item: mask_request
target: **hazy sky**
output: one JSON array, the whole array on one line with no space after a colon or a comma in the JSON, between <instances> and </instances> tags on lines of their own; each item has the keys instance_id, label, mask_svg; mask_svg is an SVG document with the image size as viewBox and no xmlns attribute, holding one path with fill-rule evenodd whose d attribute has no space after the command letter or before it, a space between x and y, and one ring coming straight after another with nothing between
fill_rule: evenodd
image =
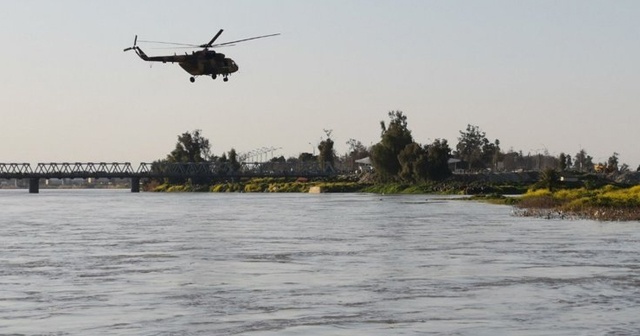
<instances>
[{"instance_id":1,"label":"hazy sky","mask_svg":"<svg viewBox=\"0 0 640 336\"><path fill-rule=\"evenodd\" d=\"M338 154L347 152L346 141L353 137L368 146L380 140L380 120L388 120L387 112L402 109L417 142L428 143L444 137L454 149L460 132L469 124L480 126L490 140L499 139L504 150L573 155L583 147L597 161L605 161L615 150L634 170L640 163L639 137L640 107L640 1L540 0L529 1L325 0L228 0L172 1L0 0L0 38L3 48L0 58L0 162L148 162L165 157L174 147L179 134L199 128L211 142L213 153L219 155L233 147L240 153L263 147L282 147L274 154L289 156L312 150L324 135L323 129L331 129ZM193 85L178 64L147 63L122 48L131 46L135 33L141 39L206 44L220 28L226 29L217 43L278 32L281 36L248 42L217 50L234 59L241 69L226 82L200 76ZM140 45L148 55L173 54L173 50L153 49L154 45Z\"/></svg>"}]
</instances>

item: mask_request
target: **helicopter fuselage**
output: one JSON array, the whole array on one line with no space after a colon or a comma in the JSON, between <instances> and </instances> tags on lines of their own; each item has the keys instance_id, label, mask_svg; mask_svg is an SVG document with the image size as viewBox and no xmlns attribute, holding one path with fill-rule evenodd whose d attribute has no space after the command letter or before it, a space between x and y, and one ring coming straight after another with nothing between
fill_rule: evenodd
<instances>
[{"instance_id":1,"label":"helicopter fuselage","mask_svg":"<svg viewBox=\"0 0 640 336\"><path fill-rule=\"evenodd\" d=\"M230 58L226 58L224 54L214 52L214 51L203 50L202 51L193 52L192 55L187 55L186 60L178 62L180 66L187 72L194 76L205 75L221 75L225 76L238 71L238 65Z\"/></svg>"},{"instance_id":2,"label":"helicopter fuselage","mask_svg":"<svg viewBox=\"0 0 640 336\"><path fill-rule=\"evenodd\" d=\"M192 52L191 54L163 56L148 56L138 47L134 47L135 51L141 59L151 62L174 63L178 63L185 71L194 76L209 75L215 78L218 75L222 75L226 79L228 75L238 71L239 67L231 58L226 58L224 54L209 50L203 50Z\"/></svg>"}]
</instances>

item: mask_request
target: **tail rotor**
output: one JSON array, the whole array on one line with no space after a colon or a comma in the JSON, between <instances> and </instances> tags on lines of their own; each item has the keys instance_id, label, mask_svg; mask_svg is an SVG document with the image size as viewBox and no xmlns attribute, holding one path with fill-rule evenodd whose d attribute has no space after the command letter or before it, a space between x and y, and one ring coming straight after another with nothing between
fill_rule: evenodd
<instances>
[{"instance_id":1,"label":"tail rotor","mask_svg":"<svg viewBox=\"0 0 640 336\"><path fill-rule=\"evenodd\" d=\"M133 46L131 47L126 48L123 50L124 52L138 48L137 47L137 35L135 35Z\"/></svg>"}]
</instances>

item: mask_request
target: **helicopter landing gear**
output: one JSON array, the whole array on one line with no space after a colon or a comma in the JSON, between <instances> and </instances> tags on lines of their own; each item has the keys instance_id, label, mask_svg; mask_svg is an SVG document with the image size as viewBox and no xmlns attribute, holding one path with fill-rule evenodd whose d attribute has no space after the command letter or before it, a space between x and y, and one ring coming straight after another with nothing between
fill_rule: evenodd
<instances>
[{"instance_id":1,"label":"helicopter landing gear","mask_svg":"<svg viewBox=\"0 0 640 336\"><path fill-rule=\"evenodd\" d=\"M196 78L194 77L190 77L189 79L191 83L194 83ZM228 76L226 75L224 75L223 80L225 82L229 81L228 80ZM218 77L216 76L218 75L214 74L210 76L212 77L211 78L215 80Z\"/></svg>"}]
</instances>

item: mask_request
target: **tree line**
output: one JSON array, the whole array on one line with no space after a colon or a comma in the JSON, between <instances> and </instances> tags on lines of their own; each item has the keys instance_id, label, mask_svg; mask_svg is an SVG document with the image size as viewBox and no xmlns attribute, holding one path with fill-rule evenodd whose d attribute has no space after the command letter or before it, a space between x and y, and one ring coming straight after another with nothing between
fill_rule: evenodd
<instances>
[{"instance_id":1,"label":"tree line","mask_svg":"<svg viewBox=\"0 0 640 336\"><path fill-rule=\"evenodd\" d=\"M619 165L618 153L614 153L606 162L594 164L593 158L583 149L573 156L563 153L558 156L552 156L546 151L533 155L511 150L504 152L498 139L491 141L479 127L469 124L459 135L457 144L453 150L446 139L437 139L429 144L420 144L415 141L408 125L407 116L401 111L389 111L389 122L380 121L380 141L368 148L359 141L354 139L347 140L348 152L342 156L336 155L331 130L324 130L325 134L317 146L318 153L301 153L296 157L275 157L270 160L278 162L317 161L324 169L324 165L339 166L344 170L354 171L359 167L358 160L369 158L373 168L372 173L379 182L396 182L419 183L429 181L440 181L449 178L455 169L466 172L547 170L606 173L629 171L629 167L625 164ZM179 135L175 148L165 158L155 162L214 162L225 163L233 169L239 169L241 165L239 156L234 148L218 156L212 155L210 141L202 136L201 129ZM170 181L178 184L185 181Z\"/></svg>"}]
</instances>

